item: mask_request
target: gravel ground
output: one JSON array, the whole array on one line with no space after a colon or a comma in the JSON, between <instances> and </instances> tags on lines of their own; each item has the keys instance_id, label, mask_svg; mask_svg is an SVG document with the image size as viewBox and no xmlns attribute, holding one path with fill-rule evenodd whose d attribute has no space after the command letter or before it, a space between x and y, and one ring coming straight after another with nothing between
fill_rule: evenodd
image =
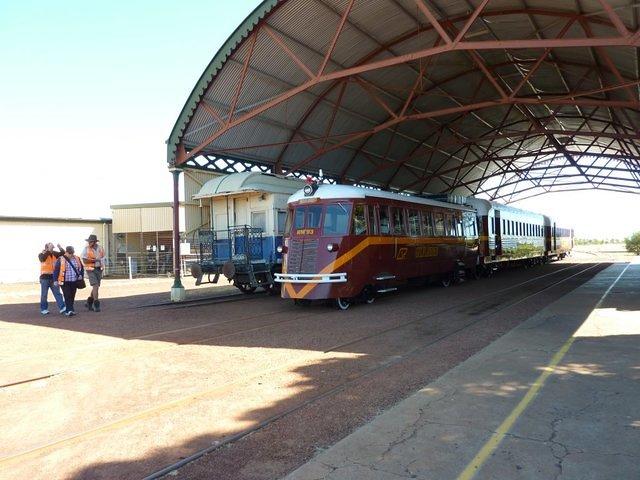
<instances>
[{"instance_id":1,"label":"gravel ground","mask_svg":"<svg viewBox=\"0 0 640 480\"><path fill-rule=\"evenodd\" d=\"M83 312L75 318L38 315L33 286L0 286L0 329L6 341L0 358L0 444L0 478L139 478L267 421L266 426L178 470L177 478L270 479L282 476L389 407L469 357L549 303L595 274L600 267L510 308L501 309L516 296L521 297L540 288L540 280L504 295L464 304L497 290L573 266L568 260L532 269L504 271L495 277L446 289L435 287L410 289L377 301L373 306L360 305L342 313L322 305L300 308L274 297L263 296L236 302L180 308L163 307L137 308L166 300L167 280L105 281L103 313ZM232 289L197 290L197 295L226 294ZM580 270L576 268L546 278L550 281ZM355 340L386 330L383 334L359 341ZM354 342L332 351L335 345ZM585 254L585 260L593 261L593 255ZM285 414L278 421L268 419Z\"/></svg>"}]
</instances>

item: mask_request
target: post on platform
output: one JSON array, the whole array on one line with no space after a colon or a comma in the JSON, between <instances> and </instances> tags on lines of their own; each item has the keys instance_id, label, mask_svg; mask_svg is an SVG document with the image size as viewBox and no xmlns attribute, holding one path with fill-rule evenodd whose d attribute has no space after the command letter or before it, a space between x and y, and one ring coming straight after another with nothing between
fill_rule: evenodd
<instances>
[{"instance_id":1,"label":"post on platform","mask_svg":"<svg viewBox=\"0 0 640 480\"><path fill-rule=\"evenodd\" d=\"M175 167L168 169L173 175L173 254L173 259L174 281L171 291L171 301L176 302L184 301L186 297L186 292L181 282L180 247L180 231L179 192L179 177L182 170Z\"/></svg>"}]
</instances>

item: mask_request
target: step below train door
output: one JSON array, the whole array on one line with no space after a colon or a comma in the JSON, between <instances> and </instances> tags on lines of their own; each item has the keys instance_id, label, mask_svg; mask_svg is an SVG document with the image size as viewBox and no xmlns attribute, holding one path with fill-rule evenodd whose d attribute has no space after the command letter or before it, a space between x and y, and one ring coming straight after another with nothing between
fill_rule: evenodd
<instances>
[{"instance_id":1,"label":"step below train door","mask_svg":"<svg viewBox=\"0 0 640 480\"><path fill-rule=\"evenodd\" d=\"M495 230L495 256L502 256L503 251L502 248L502 237L501 232L502 226L500 212L499 210L495 210L494 220Z\"/></svg>"}]
</instances>

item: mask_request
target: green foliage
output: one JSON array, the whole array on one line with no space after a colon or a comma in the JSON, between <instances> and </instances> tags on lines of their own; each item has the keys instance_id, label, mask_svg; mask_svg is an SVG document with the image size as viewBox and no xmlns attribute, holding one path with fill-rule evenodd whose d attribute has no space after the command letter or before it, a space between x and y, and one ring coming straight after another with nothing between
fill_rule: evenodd
<instances>
[{"instance_id":1,"label":"green foliage","mask_svg":"<svg viewBox=\"0 0 640 480\"><path fill-rule=\"evenodd\" d=\"M623 243L620 239L591 239L575 238L574 241L575 245L595 245L612 244L616 244Z\"/></svg>"},{"instance_id":2,"label":"green foliage","mask_svg":"<svg viewBox=\"0 0 640 480\"><path fill-rule=\"evenodd\" d=\"M637 233L632 234L629 238L625 239L626 250L636 255L640 255L640 232L635 232Z\"/></svg>"}]
</instances>

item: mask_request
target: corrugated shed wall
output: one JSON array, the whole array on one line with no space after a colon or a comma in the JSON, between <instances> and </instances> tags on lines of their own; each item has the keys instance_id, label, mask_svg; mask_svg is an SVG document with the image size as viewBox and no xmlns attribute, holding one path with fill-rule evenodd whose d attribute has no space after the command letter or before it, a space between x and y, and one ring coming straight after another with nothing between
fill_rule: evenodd
<instances>
[{"instance_id":1,"label":"corrugated shed wall","mask_svg":"<svg viewBox=\"0 0 640 480\"><path fill-rule=\"evenodd\" d=\"M135 233L144 232L171 231L173 228L173 208L170 206L148 207L112 209L113 219L113 233ZM180 207L180 231L183 232L185 225L185 216L184 211L185 207Z\"/></svg>"},{"instance_id":2,"label":"corrugated shed wall","mask_svg":"<svg viewBox=\"0 0 640 480\"><path fill-rule=\"evenodd\" d=\"M0 250L12 253L4 257L3 266L0 270L0 283L29 282L38 283L40 265L37 256L42 250L46 242L60 243L64 247L68 245L74 246L79 255L86 244L85 239L91 234L96 234L109 257L111 254L110 229L108 224L99 222L48 222L44 220L16 221L0 220Z\"/></svg>"}]
</instances>

